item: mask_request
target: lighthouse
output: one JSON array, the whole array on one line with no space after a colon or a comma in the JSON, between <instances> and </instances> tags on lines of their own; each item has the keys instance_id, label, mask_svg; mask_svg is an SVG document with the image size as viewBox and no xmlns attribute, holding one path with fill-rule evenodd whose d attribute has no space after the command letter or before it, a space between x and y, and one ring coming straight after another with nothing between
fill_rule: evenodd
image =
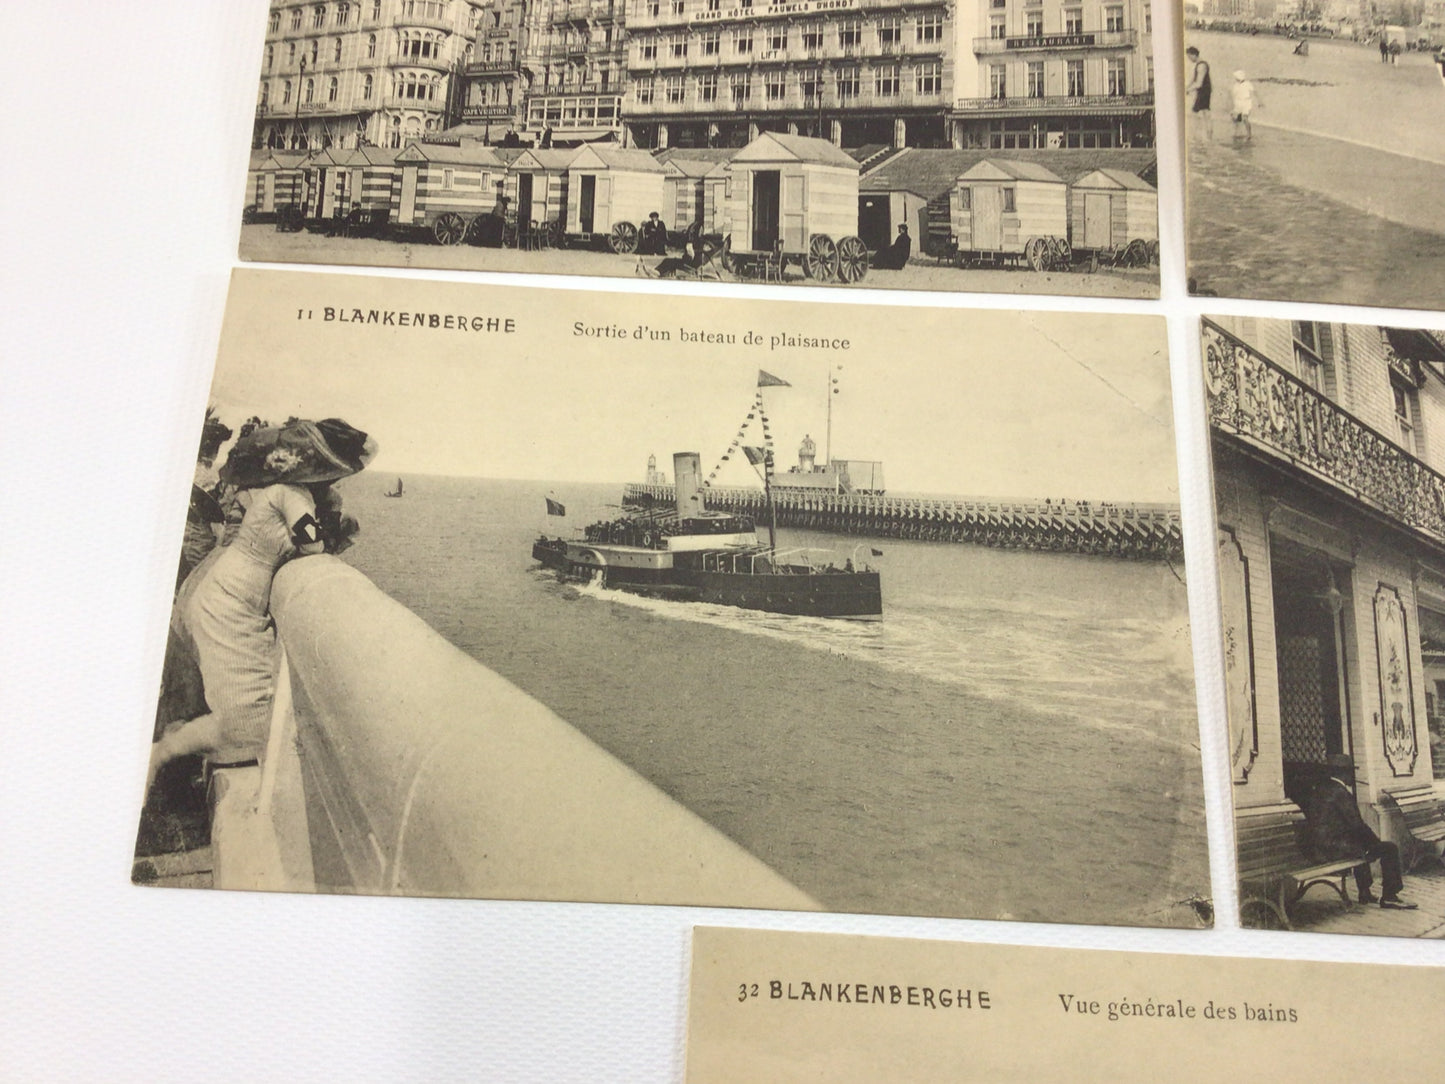
<instances>
[{"instance_id":1,"label":"lighthouse","mask_svg":"<svg viewBox=\"0 0 1445 1084\"><path fill-rule=\"evenodd\" d=\"M798 454L799 460L799 473L813 473L816 469L815 465L816 445L809 435L806 435L800 445Z\"/></svg>"},{"instance_id":2,"label":"lighthouse","mask_svg":"<svg viewBox=\"0 0 1445 1084\"><path fill-rule=\"evenodd\" d=\"M651 485L666 485L666 476L657 470L656 458L655 454L650 454L647 461L646 480L646 484Z\"/></svg>"}]
</instances>

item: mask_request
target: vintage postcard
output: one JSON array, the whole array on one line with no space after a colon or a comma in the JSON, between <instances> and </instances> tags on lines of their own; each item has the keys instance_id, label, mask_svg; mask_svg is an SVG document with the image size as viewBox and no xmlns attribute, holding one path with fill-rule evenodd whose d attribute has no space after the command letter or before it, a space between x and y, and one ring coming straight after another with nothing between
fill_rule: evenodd
<instances>
[{"instance_id":1,"label":"vintage postcard","mask_svg":"<svg viewBox=\"0 0 1445 1084\"><path fill-rule=\"evenodd\" d=\"M1209 921L1208 871L1164 322L1113 315L928 310L681 299L662 318L648 297L244 270L235 276L202 440L136 872L139 880L304 890L693 904L1194 927ZM968 344L949 359L898 349L901 339Z\"/></svg>"},{"instance_id":2,"label":"vintage postcard","mask_svg":"<svg viewBox=\"0 0 1445 1084\"><path fill-rule=\"evenodd\" d=\"M1187 168L1187 257L1190 292L1202 295L1436 309L1445 308L1445 133L1438 121L1445 106L1445 23L1436 5L1242 4L1203 0L1184 4Z\"/></svg>"},{"instance_id":3,"label":"vintage postcard","mask_svg":"<svg viewBox=\"0 0 1445 1084\"><path fill-rule=\"evenodd\" d=\"M1433 1039L1442 975L1438 968L976 944L782 931L698 927L694 929L686 1076L689 1084L745 1080L790 1081L1004 1084L1068 1081L1077 1084L1152 1084L1163 1079L1218 1084L1299 1077L1323 1081L1424 1080L1438 1077L1438 1045Z\"/></svg>"},{"instance_id":4,"label":"vintage postcard","mask_svg":"<svg viewBox=\"0 0 1445 1084\"><path fill-rule=\"evenodd\" d=\"M1248 925L1402 936L1445 936L1445 592L1445 331L1234 317L1212 317L1203 321L1202 341L1218 515L1218 550L1242 922Z\"/></svg>"},{"instance_id":5,"label":"vintage postcard","mask_svg":"<svg viewBox=\"0 0 1445 1084\"><path fill-rule=\"evenodd\" d=\"M1150 0L1088 0L1070 5L998 0L990 5L886 0L336 0L318 3L271 0L260 68L240 253L251 260L919 289L1158 297L1158 209Z\"/></svg>"}]
</instances>

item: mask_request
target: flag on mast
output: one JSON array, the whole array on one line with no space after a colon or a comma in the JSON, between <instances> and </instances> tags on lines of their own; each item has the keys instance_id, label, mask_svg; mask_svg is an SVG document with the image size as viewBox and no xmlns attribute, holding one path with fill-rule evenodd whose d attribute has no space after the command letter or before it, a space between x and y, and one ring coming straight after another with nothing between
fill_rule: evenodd
<instances>
[{"instance_id":1,"label":"flag on mast","mask_svg":"<svg viewBox=\"0 0 1445 1084\"><path fill-rule=\"evenodd\" d=\"M548 516L566 516L565 506L560 502L550 497L545 497Z\"/></svg>"},{"instance_id":2,"label":"flag on mast","mask_svg":"<svg viewBox=\"0 0 1445 1084\"><path fill-rule=\"evenodd\" d=\"M762 447L754 446L743 446L743 451L749 463L754 467L764 465L768 458L766 450Z\"/></svg>"},{"instance_id":3,"label":"flag on mast","mask_svg":"<svg viewBox=\"0 0 1445 1084\"><path fill-rule=\"evenodd\" d=\"M758 374L757 387L779 386L791 386L789 382L766 371L759 369Z\"/></svg>"}]
</instances>

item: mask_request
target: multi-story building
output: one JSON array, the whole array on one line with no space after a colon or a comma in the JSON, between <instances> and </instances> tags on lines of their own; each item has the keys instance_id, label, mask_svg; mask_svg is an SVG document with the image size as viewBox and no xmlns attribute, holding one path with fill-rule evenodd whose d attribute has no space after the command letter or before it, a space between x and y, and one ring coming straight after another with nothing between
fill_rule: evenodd
<instances>
[{"instance_id":1,"label":"multi-story building","mask_svg":"<svg viewBox=\"0 0 1445 1084\"><path fill-rule=\"evenodd\" d=\"M472 58L481 4L475 0L331 0L296 4L295 0L271 0L253 138L256 146L317 149L329 146L352 147L360 143L396 147L447 125L454 68Z\"/></svg>"},{"instance_id":2,"label":"multi-story building","mask_svg":"<svg viewBox=\"0 0 1445 1084\"><path fill-rule=\"evenodd\" d=\"M497 139L510 131L525 136L527 142L592 140L622 136L621 108L625 78L621 0L487 0L476 51L466 70L462 122L485 140Z\"/></svg>"},{"instance_id":3,"label":"multi-story building","mask_svg":"<svg viewBox=\"0 0 1445 1084\"><path fill-rule=\"evenodd\" d=\"M1150 0L973 0L960 6L960 24L967 10L975 20L972 41L960 40L954 67L954 83L958 97L952 113L952 143L960 148L1148 147L1154 145L1152 23Z\"/></svg>"},{"instance_id":4,"label":"multi-story building","mask_svg":"<svg viewBox=\"0 0 1445 1084\"><path fill-rule=\"evenodd\" d=\"M467 127L477 129L485 142L503 138L510 132L519 132L524 125L531 70L527 63L531 31L527 18L528 0L486 0L482 7L473 52L463 71L460 120Z\"/></svg>"},{"instance_id":5,"label":"multi-story building","mask_svg":"<svg viewBox=\"0 0 1445 1084\"><path fill-rule=\"evenodd\" d=\"M1327 758L1345 754L1353 760L1355 796L1363 816L1387 839L1399 828L1390 811L1396 805L1417 819L1436 818L1445 785L1445 477L1445 334L1369 326L1219 317L1204 324L1203 347L1218 516L1218 547L1231 763L1242 869L1267 880L1254 840L1298 817L1312 786L1328 773ZM1269 896L1244 893L1264 913ZM1286 830L1283 856L1294 851Z\"/></svg>"},{"instance_id":6,"label":"multi-story building","mask_svg":"<svg viewBox=\"0 0 1445 1084\"><path fill-rule=\"evenodd\" d=\"M850 147L872 142L902 146L944 146L952 83L949 62L954 30L951 2L940 0L627 0L627 91L623 112L630 135L641 146L740 146L767 130L819 136Z\"/></svg>"}]
</instances>

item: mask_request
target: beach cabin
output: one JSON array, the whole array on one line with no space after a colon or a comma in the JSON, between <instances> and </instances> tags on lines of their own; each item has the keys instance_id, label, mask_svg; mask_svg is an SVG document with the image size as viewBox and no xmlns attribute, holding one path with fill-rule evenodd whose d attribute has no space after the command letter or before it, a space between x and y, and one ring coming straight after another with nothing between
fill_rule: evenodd
<instances>
[{"instance_id":1,"label":"beach cabin","mask_svg":"<svg viewBox=\"0 0 1445 1084\"><path fill-rule=\"evenodd\" d=\"M684 234L695 225L698 233L705 233L706 205L706 177L719 164L711 161L672 157L667 164L671 172L665 179L667 209L662 213L669 214L674 230Z\"/></svg>"},{"instance_id":2,"label":"beach cabin","mask_svg":"<svg viewBox=\"0 0 1445 1084\"><path fill-rule=\"evenodd\" d=\"M657 210L668 228L673 224L666 202L665 179L670 170L647 151L613 146L587 145L578 150L568 167L567 211L565 232L568 239L587 244L605 242L614 252L631 253L636 249L639 225Z\"/></svg>"},{"instance_id":3,"label":"beach cabin","mask_svg":"<svg viewBox=\"0 0 1445 1084\"><path fill-rule=\"evenodd\" d=\"M303 165L307 158L307 153L278 150L270 153L253 172L255 187L254 193L255 221L272 221L279 210L299 205L303 198Z\"/></svg>"},{"instance_id":4,"label":"beach cabin","mask_svg":"<svg viewBox=\"0 0 1445 1084\"><path fill-rule=\"evenodd\" d=\"M704 236L725 236L730 233L730 220L728 216L728 204L731 186L730 161L723 161L713 165L702 179L703 199L702 232Z\"/></svg>"},{"instance_id":5,"label":"beach cabin","mask_svg":"<svg viewBox=\"0 0 1445 1084\"><path fill-rule=\"evenodd\" d=\"M1101 168L1079 177L1071 186L1070 215L1072 247L1077 252L1114 254L1136 241L1147 250L1151 242L1158 242L1158 195L1154 188L1135 174L1119 169Z\"/></svg>"},{"instance_id":6,"label":"beach cabin","mask_svg":"<svg viewBox=\"0 0 1445 1084\"><path fill-rule=\"evenodd\" d=\"M305 163L303 169L304 213L307 220L322 221L333 219L339 206L344 216L350 205L344 193L350 175L343 165L351 152L329 147L312 155Z\"/></svg>"},{"instance_id":7,"label":"beach cabin","mask_svg":"<svg viewBox=\"0 0 1445 1084\"><path fill-rule=\"evenodd\" d=\"M397 151L370 145L356 148L346 153L341 165L345 171L344 197L349 207L360 207L364 224L373 228L385 225L390 217L393 182L396 168L395 162Z\"/></svg>"},{"instance_id":8,"label":"beach cabin","mask_svg":"<svg viewBox=\"0 0 1445 1084\"><path fill-rule=\"evenodd\" d=\"M464 141L460 146L413 142L396 155L392 194L392 222L402 229L426 230L440 244L459 244L466 238L476 222L491 212L497 202L498 184L503 178L505 163L491 148L472 141Z\"/></svg>"},{"instance_id":9,"label":"beach cabin","mask_svg":"<svg viewBox=\"0 0 1445 1084\"><path fill-rule=\"evenodd\" d=\"M800 265L807 276L825 281L838 278L851 283L867 273L867 249L857 236L859 168L857 161L827 140L767 131L738 152L727 166L732 180L727 212L731 225L731 253L745 263L754 257L778 261L780 274L790 263Z\"/></svg>"},{"instance_id":10,"label":"beach cabin","mask_svg":"<svg viewBox=\"0 0 1445 1084\"><path fill-rule=\"evenodd\" d=\"M517 222L525 224L561 223L566 213L568 185L568 167L578 153L576 149L531 149L524 151L512 161L505 174L504 193L508 200L508 212L515 214Z\"/></svg>"},{"instance_id":11,"label":"beach cabin","mask_svg":"<svg viewBox=\"0 0 1445 1084\"><path fill-rule=\"evenodd\" d=\"M1044 166L1029 162L990 158L978 162L958 177L950 196L950 223L957 262L1006 263L1025 261L1036 271L1068 259L1068 187L1062 179Z\"/></svg>"}]
</instances>

